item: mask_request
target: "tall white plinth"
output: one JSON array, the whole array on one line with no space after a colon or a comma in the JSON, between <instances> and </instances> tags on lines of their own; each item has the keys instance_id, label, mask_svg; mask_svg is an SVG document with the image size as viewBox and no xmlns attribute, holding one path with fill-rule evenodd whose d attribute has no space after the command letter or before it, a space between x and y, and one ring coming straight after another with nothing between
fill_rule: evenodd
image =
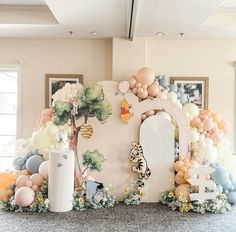
<instances>
[{"instance_id":1,"label":"tall white plinth","mask_svg":"<svg viewBox=\"0 0 236 232\"><path fill-rule=\"evenodd\" d=\"M49 210L53 212L64 212L69 211L73 209L73 203L74 181L74 152L66 149L62 145L53 150L49 153L49 167L48 188L49 206Z\"/></svg>"}]
</instances>

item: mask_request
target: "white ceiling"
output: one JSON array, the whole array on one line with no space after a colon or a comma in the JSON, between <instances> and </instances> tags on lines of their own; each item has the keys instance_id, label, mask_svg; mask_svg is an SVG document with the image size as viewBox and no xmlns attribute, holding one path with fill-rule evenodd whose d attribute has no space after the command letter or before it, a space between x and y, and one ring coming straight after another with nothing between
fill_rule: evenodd
<instances>
[{"instance_id":1,"label":"white ceiling","mask_svg":"<svg viewBox=\"0 0 236 232\"><path fill-rule=\"evenodd\" d=\"M44 5L46 4L44 0L0 0L0 5Z\"/></svg>"},{"instance_id":2,"label":"white ceiling","mask_svg":"<svg viewBox=\"0 0 236 232\"><path fill-rule=\"evenodd\" d=\"M33 0L0 0L0 37L36 37L43 38L47 37L68 38L98 38L127 37L129 25L131 0ZM138 5L135 19L134 37L156 37L162 39L236 39L236 0L138 0L134 0ZM156 32L164 32L165 36L157 36ZM89 32L98 31L98 35L94 36ZM180 37L179 33L185 33L184 38ZM73 30L73 35L68 33Z\"/></svg>"}]
</instances>

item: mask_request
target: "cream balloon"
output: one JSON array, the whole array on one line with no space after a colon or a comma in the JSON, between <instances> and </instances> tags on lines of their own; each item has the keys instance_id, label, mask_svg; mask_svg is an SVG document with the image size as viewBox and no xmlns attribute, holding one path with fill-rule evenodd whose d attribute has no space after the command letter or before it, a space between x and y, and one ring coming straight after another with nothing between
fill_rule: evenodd
<instances>
[{"instance_id":1,"label":"cream balloon","mask_svg":"<svg viewBox=\"0 0 236 232\"><path fill-rule=\"evenodd\" d=\"M173 102L174 104L176 102L177 98L177 94L175 92L171 91L172 92L167 93L167 98Z\"/></svg>"},{"instance_id":2,"label":"cream balloon","mask_svg":"<svg viewBox=\"0 0 236 232\"><path fill-rule=\"evenodd\" d=\"M35 193L31 188L27 187L22 187L18 189L15 193L15 204L21 207L26 207L30 206L33 202L34 201Z\"/></svg>"},{"instance_id":3,"label":"cream balloon","mask_svg":"<svg viewBox=\"0 0 236 232\"><path fill-rule=\"evenodd\" d=\"M199 110L198 106L192 103L188 103L183 106L183 110L187 117L190 117L188 118L192 119L198 116L199 114Z\"/></svg>"},{"instance_id":4,"label":"cream balloon","mask_svg":"<svg viewBox=\"0 0 236 232\"><path fill-rule=\"evenodd\" d=\"M122 81L120 82L118 87L120 92L123 94L125 94L129 89L129 87L130 85L128 81Z\"/></svg>"},{"instance_id":5,"label":"cream balloon","mask_svg":"<svg viewBox=\"0 0 236 232\"><path fill-rule=\"evenodd\" d=\"M49 161L47 160L43 162L42 162L39 167L39 174L41 174L44 179L48 179L48 173L49 165Z\"/></svg>"},{"instance_id":6,"label":"cream balloon","mask_svg":"<svg viewBox=\"0 0 236 232\"><path fill-rule=\"evenodd\" d=\"M137 81L143 83L141 84L146 84L148 86L152 84L154 82L155 78L155 73L149 68L146 67L142 68L137 72L136 77Z\"/></svg>"},{"instance_id":7,"label":"cream balloon","mask_svg":"<svg viewBox=\"0 0 236 232\"><path fill-rule=\"evenodd\" d=\"M165 118L170 121L171 121L171 116L167 113L163 111L160 111L156 113L157 116L161 116Z\"/></svg>"}]
</instances>

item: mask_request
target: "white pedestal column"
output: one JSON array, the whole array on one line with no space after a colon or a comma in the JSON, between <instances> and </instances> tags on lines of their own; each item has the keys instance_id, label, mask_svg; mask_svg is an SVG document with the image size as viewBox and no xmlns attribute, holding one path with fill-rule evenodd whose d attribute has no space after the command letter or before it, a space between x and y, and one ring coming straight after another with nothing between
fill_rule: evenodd
<instances>
[{"instance_id":1,"label":"white pedestal column","mask_svg":"<svg viewBox=\"0 0 236 232\"><path fill-rule=\"evenodd\" d=\"M49 206L49 210L53 212L65 212L73 209L73 204L74 181L74 152L66 149L62 146L50 152L49 157L49 177L48 188Z\"/></svg>"}]
</instances>

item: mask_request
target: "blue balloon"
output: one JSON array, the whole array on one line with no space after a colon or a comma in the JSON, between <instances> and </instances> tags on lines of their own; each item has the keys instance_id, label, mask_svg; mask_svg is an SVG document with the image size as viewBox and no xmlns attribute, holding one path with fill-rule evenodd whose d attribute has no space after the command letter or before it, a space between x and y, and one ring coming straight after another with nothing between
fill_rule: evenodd
<instances>
[{"instance_id":1,"label":"blue balloon","mask_svg":"<svg viewBox=\"0 0 236 232\"><path fill-rule=\"evenodd\" d=\"M217 185L217 191L220 193L224 192L223 191L223 187L221 185Z\"/></svg>"},{"instance_id":2,"label":"blue balloon","mask_svg":"<svg viewBox=\"0 0 236 232\"><path fill-rule=\"evenodd\" d=\"M228 203L235 204L236 202L236 192L229 192L227 195L227 200L230 202Z\"/></svg>"},{"instance_id":3,"label":"blue balloon","mask_svg":"<svg viewBox=\"0 0 236 232\"><path fill-rule=\"evenodd\" d=\"M170 90L170 91L177 92L178 88L176 84L172 84L169 86Z\"/></svg>"},{"instance_id":4,"label":"blue balloon","mask_svg":"<svg viewBox=\"0 0 236 232\"><path fill-rule=\"evenodd\" d=\"M158 81L162 79L162 76L161 75L157 75L156 77L155 75L155 80L159 80Z\"/></svg>"},{"instance_id":5,"label":"blue balloon","mask_svg":"<svg viewBox=\"0 0 236 232\"><path fill-rule=\"evenodd\" d=\"M32 153L34 155L42 155L40 154L38 149L34 149Z\"/></svg>"},{"instance_id":6,"label":"blue balloon","mask_svg":"<svg viewBox=\"0 0 236 232\"><path fill-rule=\"evenodd\" d=\"M185 88L180 87L182 88L178 88L178 92L181 94L183 94L185 90L183 89Z\"/></svg>"},{"instance_id":7,"label":"blue balloon","mask_svg":"<svg viewBox=\"0 0 236 232\"><path fill-rule=\"evenodd\" d=\"M167 87L168 85L168 80L166 78L162 78L159 82L159 84L163 87Z\"/></svg>"},{"instance_id":8,"label":"blue balloon","mask_svg":"<svg viewBox=\"0 0 236 232\"><path fill-rule=\"evenodd\" d=\"M13 161L13 167L17 170L22 170L21 166L25 164L25 162L23 158L21 157L16 157Z\"/></svg>"},{"instance_id":9,"label":"blue balloon","mask_svg":"<svg viewBox=\"0 0 236 232\"><path fill-rule=\"evenodd\" d=\"M179 98L181 104L183 104L187 103L188 99L187 100L187 95L185 94L181 94L181 96Z\"/></svg>"},{"instance_id":10,"label":"blue balloon","mask_svg":"<svg viewBox=\"0 0 236 232\"><path fill-rule=\"evenodd\" d=\"M215 170L212 174L212 176L211 174L213 180L214 180L216 184L221 185L224 187L222 188L226 188L226 189L230 187L231 183L230 179L229 178L229 172L224 168L220 166L217 166L216 165Z\"/></svg>"},{"instance_id":11,"label":"blue balloon","mask_svg":"<svg viewBox=\"0 0 236 232\"><path fill-rule=\"evenodd\" d=\"M26 168L31 174L38 173L38 171L40 164L45 160L41 157L43 156L37 155L35 155L31 157L27 160L26 164Z\"/></svg>"},{"instance_id":12,"label":"blue balloon","mask_svg":"<svg viewBox=\"0 0 236 232\"><path fill-rule=\"evenodd\" d=\"M226 195L227 194L229 193L228 189L224 189L223 191Z\"/></svg>"}]
</instances>

